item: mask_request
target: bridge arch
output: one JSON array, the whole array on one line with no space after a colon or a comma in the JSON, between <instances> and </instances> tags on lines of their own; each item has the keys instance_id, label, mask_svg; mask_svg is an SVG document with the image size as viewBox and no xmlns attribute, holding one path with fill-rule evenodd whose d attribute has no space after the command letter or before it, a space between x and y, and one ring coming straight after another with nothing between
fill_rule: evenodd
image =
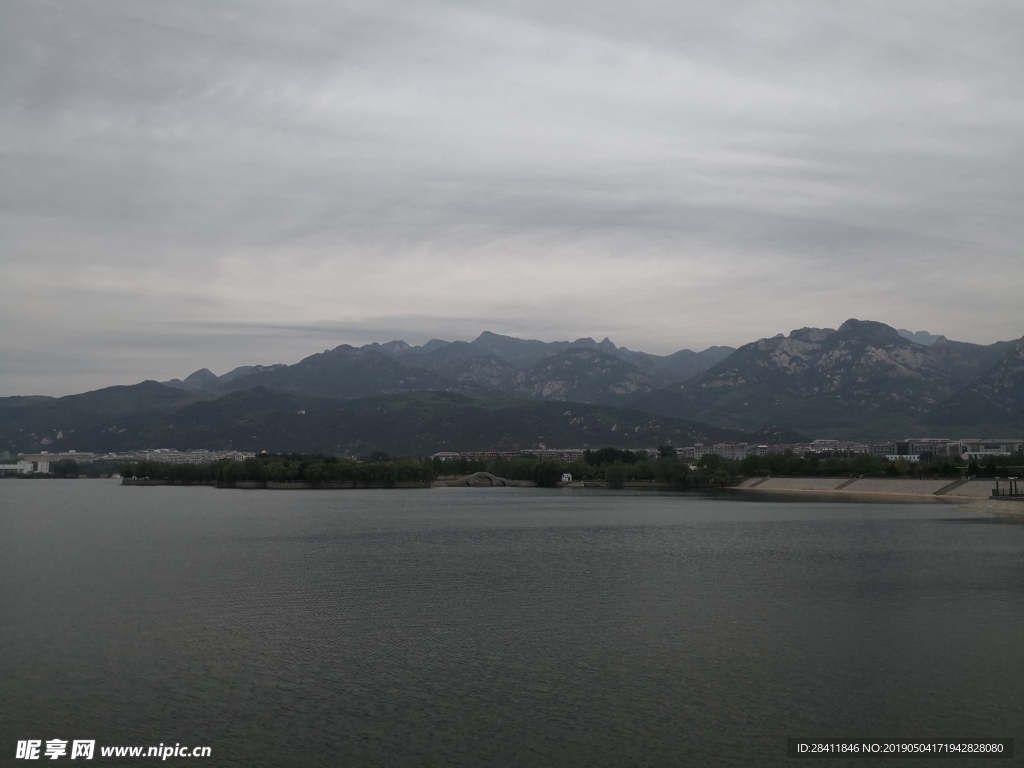
<instances>
[{"instance_id":1,"label":"bridge arch","mask_svg":"<svg viewBox=\"0 0 1024 768\"><path fill-rule=\"evenodd\" d=\"M459 479L458 485L474 487L490 487L507 486L507 481L503 478L494 475L488 472L477 472Z\"/></svg>"}]
</instances>

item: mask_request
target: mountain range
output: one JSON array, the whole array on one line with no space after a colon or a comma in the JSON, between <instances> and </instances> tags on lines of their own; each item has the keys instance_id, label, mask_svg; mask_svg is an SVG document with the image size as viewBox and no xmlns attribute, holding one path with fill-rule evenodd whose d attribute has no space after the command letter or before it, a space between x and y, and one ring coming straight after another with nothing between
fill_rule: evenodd
<instances>
[{"instance_id":1,"label":"mountain range","mask_svg":"<svg viewBox=\"0 0 1024 768\"><path fill-rule=\"evenodd\" d=\"M585 337L572 342L541 342L485 332L472 342L433 340L422 346L411 346L401 340L368 344L358 348L346 344L309 356L294 365L246 366L218 376L204 368L183 379L164 382L168 386L216 395L263 385L270 389L348 398L419 391L450 391L477 397L519 397L616 404L624 394L646 393L696 375L736 351L729 347L712 347L699 353L686 349L664 357L617 347L607 338L600 342Z\"/></svg>"},{"instance_id":2,"label":"mountain range","mask_svg":"<svg viewBox=\"0 0 1024 768\"><path fill-rule=\"evenodd\" d=\"M939 336L931 345L918 344L885 324L851 319L836 329L800 328L787 336L761 340L746 345L698 375L640 398L634 405L644 410L670 416L681 415L730 428L748 429L767 422L780 423L794 429L851 438L930 432L939 426L969 433L1024 431L1024 404L1020 377L1024 371L1020 342L999 342L986 346L954 341ZM979 406L978 393L985 392L987 406Z\"/></svg>"},{"instance_id":3,"label":"mountain range","mask_svg":"<svg viewBox=\"0 0 1024 768\"><path fill-rule=\"evenodd\" d=\"M543 342L485 332L471 342L434 340L417 347L398 340L355 347L345 344L309 356L294 364L248 365L218 376L205 367L182 379L116 387L61 398L31 397L0 398L0 450L124 450L157 446L356 454L376 450L399 453L539 447L648 447L709 441L790 442L818 436L874 440L917 434L1019 433L1024 430L1024 339L980 346L852 318L837 329L804 328L736 348L716 347L661 356L615 346L609 339Z\"/></svg>"}]
</instances>

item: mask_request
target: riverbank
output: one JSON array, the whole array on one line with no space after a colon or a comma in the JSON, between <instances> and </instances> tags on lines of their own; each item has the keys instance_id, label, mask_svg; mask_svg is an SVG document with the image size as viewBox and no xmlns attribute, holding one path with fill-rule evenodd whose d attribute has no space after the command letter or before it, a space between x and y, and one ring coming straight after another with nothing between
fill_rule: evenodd
<instances>
[{"instance_id":1,"label":"riverbank","mask_svg":"<svg viewBox=\"0 0 1024 768\"><path fill-rule=\"evenodd\" d=\"M991 497L996 485L995 479L956 480L942 479L875 478L831 478L755 477L735 486L735 490L750 494L811 495L823 498L841 498L845 500L869 502L904 502L915 503L928 502L966 504L968 508L1002 514L1024 514L1024 500L998 499Z\"/></svg>"},{"instance_id":2,"label":"riverbank","mask_svg":"<svg viewBox=\"0 0 1024 768\"><path fill-rule=\"evenodd\" d=\"M190 481L171 481L164 479L142 478L121 478L121 486L202 486L223 489L258 490L335 490L358 489L397 489L430 488L433 484L429 481L398 481L391 483L346 481L348 482L334 482L330 481L317 483L260 481L239 481L229 484L219 484L215 481L194 482Z\"/></svg>"}]
</instances>

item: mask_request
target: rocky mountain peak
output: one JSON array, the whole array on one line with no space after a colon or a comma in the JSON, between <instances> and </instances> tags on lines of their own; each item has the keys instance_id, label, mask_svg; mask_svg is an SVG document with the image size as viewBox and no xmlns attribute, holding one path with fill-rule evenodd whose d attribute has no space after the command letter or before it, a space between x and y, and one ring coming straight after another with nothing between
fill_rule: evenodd
<instances>
[{"instance_id":1,"label":"rocky mountain peak","mask_svg":"<svg viewBox=\"0 0 1024 768\"><path fill-rule=\"evenodd\" d=\"M799 329L793 330L788 337L784 336L776 336L771 340L782 340L789 339L794 341L812 344L819 344L837 331L826 328L814 328L806 327Z\"/></svg>"},{"instance_id":2,"label":"rocky mountain peak","mask_svg":"<svg viewBox=\"0 0 1024 768\"><path fill-rule=\"evenodd\" d=\"M849 336L855 336L865 340L869 340L877 342L896 344L905 344L907 340L900 336L897 330L883 323L872 321L863 321L855 319L849 319L840 326L837 333Z\"/></svg>"},{"instance_id":3,"label":"rocky mountain peak","mask_svg":"<svg viewBox=\"0 0 1024 768\"><path fill-rule=\"evenodd\" d=\"M653 380L634 365L597 348L570 347L559 354L545 358L528 369L519 372L513 380L514 391L521 395L551 400L577 400L587 402L611 402L621 396L651 392L655 387Z\"/></svg>"},{"instance_id":4,"label":"rocky mountain peak","mask_svg":"<svg viewBox=\"0 0 1024 768\"><path fill-rule=\"evenodd\" d=\"M926 346L900 336L895 329L883 323L850 319L837 329L799 328L786 337L762 340L749 344L694 378L677 386L674 397L662 394L650 401L665 415L684 413L714 422L752 428L771 422L807 429L826 423L880 423L896 418L917 419L962 387L961 378L1000 354L1000 348L951 343ZM1004 367L1001 374L991 373L994 389L1007 392L1014 377L1014 366ZM1010 350L1007 344L1001 354L1005 356Z\"/></svg>"}]
</instances>

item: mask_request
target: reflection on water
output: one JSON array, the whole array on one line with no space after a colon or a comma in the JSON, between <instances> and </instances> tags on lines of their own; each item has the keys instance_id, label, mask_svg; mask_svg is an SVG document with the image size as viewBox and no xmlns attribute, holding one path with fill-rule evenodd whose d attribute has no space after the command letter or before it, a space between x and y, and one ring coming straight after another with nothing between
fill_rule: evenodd
<instances>
[{"instance_id":1,"label":"reflection on water","mask_svg":"<svg viewBox=\"0 0 1024 768\"><path fill-rule=\"evenodd\" d=\"M250 492L189 488L124 488L102 481L4 481L0 486L0 671L5 682L0 715L9 742L26 738L95 738L99 744L186 743L213 747L212 765L784 765L786 737L1024 737L1024 530L950 506L771 502L691 495L501 489L437 489L428 491Z\"/></svg>"}]
</instances>

